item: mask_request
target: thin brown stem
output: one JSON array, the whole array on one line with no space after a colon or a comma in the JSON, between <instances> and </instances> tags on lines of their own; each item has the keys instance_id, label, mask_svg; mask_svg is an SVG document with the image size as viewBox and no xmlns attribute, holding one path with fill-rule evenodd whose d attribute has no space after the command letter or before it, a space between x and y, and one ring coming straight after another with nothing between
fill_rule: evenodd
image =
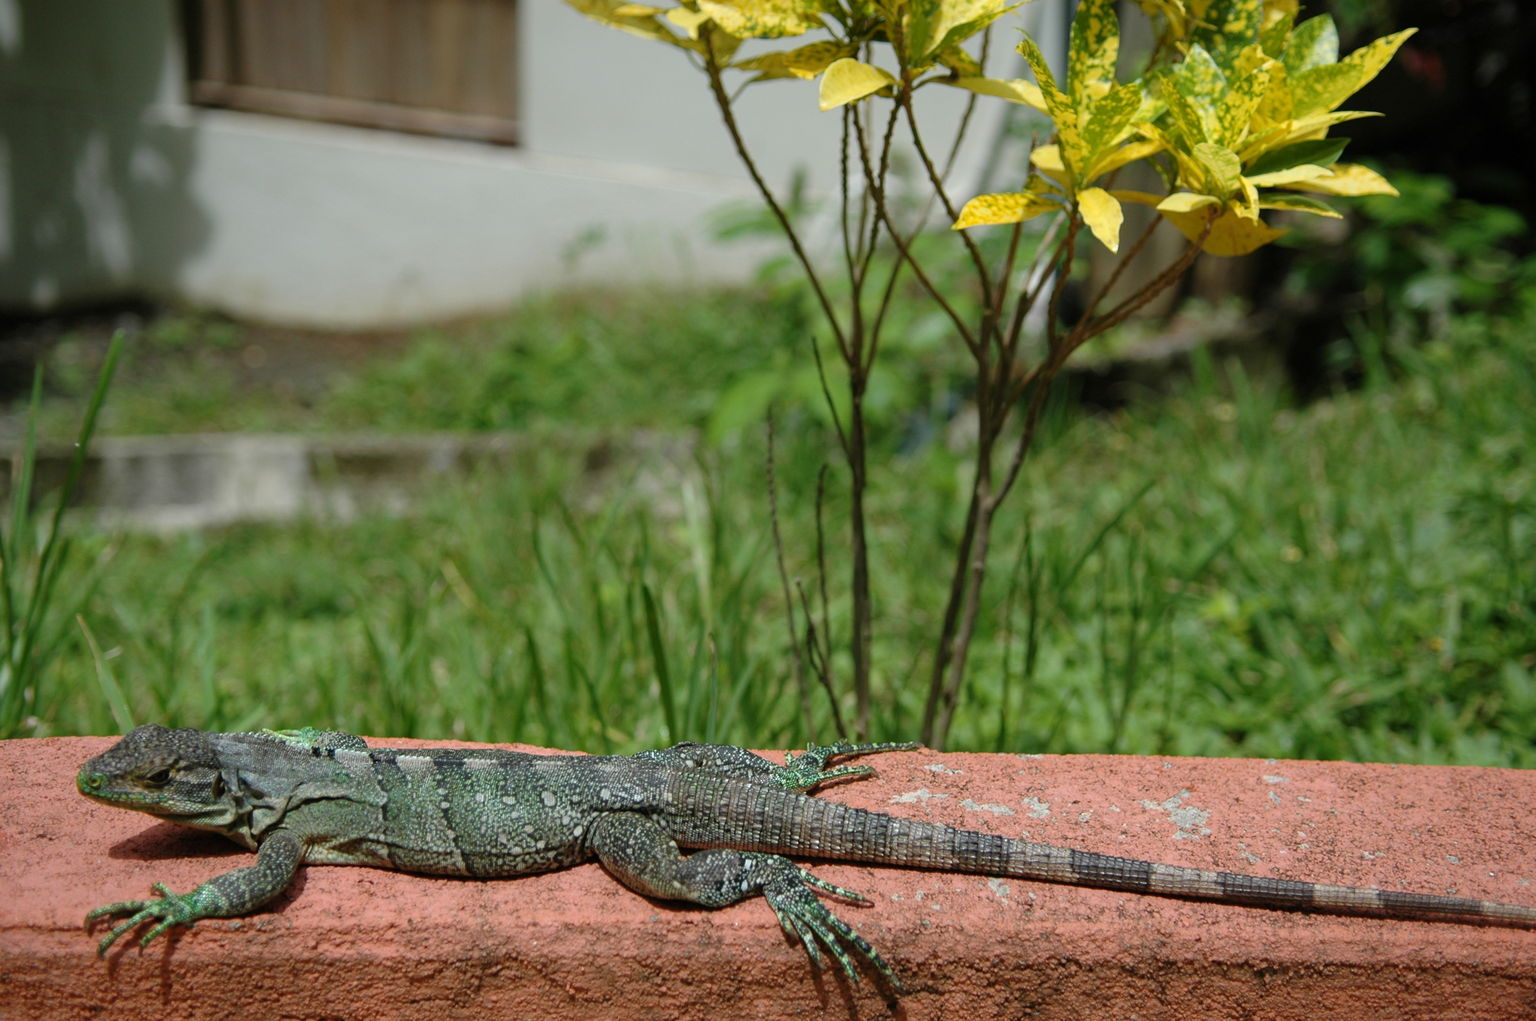
<instances>
[{"instance_id":1,"label":"thin brown stem","mask_svg":"<svg viewBox=\"0 0 1536 1021\"><path fill-rule=\"evenodd\" d=\"M1118 283L1127 267L1137 258L1161 222L1161 216L1154 216L1132 246L1121 255L1109 277L1088 303L1085 317L1091 316L1093 312Z\"/></svg>"},{"instance_id":2,"label":"thin brown stem","mask_svg":"<svg viewBox=\"0 0 1536 1021\"><path fill-rule=\"evenodd\" d=\"M814 734L813 715L809 686L807 682L805 657L796 635L794 605L784 554L784 547L780 528L775 469L775 434L774 421L770 410L766 423L767 439L766 474L772 539L785 607L789 646L792 654L792 672L800 702L805 732L808 736Z\"/></svg>"},{"instance_id":3,"label":"thin brown stem","mask_svg":"<svg viewBox=\"0 0 1536 1021\"><path fill-rule=\"evenodd\" d=\"M808 656L818 679L826 693L833 718L834 729L839 737L844 737L848 733L832 679L824 638L818 638L814 617L803 586L798 587L806 622L806 633L805 644Z\"/></svg>"},{"instance_id":4,"label":"thin brown stem","mask_svg":"<svg viewBox=\"0 0 1536 1021\"><path fill-rule=\"evenodd\" d=\"M818 342L813 335L810 341L820 387L834 425L835 432L846 457L849 449L848 433L844 427L835 402L832 396Z\"/></svg>"},{"instance_id":5,"label":"thin brown stem","mask_svg":"<svg viewBox=\"0 0 1536 1021\"><path fill-rule=\"evenodd\" d=\"M725 91L719 63L714 52L711 27L707 23L700 30L705 52L704 63L711 90L733 145L746 170L783 231L815 294L840 348L846 345L844 333L830 300L789 216L767 184L747 148L734 115L730 98Z\"/></svg>"},{"instance_id":6,"label":"thin brown stem","mask_svg":"<svg viewBox=\"0 0 1536 1021\"><path fill-rule=\"evenodd\" d=\"M1206 224L1198 238L1192 242L1181 256L1149 284L1136 294L1129 297L1103 316L1092 320L1089 328L1091 332L1078 341L1079 345L1088 339L1122 322L1183 276L1200 253L1214 226L1214 218ZM1086 315L1083 322L1090 322Z\"/></svg>"},{"instance_id":7,"label":"thin brown stem","mask_svg":"<svg viewBox=\"0 0 1536 1021\"><path fill-rule=\"evenodd\" d=\"M978 470L967 520L967 533L957 561L930 689L923 734L924 743L937 748L945 745L963 684L968 653L979 613L995 513L1019 476L1024 460L1032 447L1051 384L1070 355L1090 338L1121 322L1182 276L1192 266L1211 230L1210 222L1184 253L1142 289L1103 316L1094 318L1092 306L1064 336L1056 316L1075 244L1078 222L1073 216L1059 252L1061 271L1050 297L1051 320L1047 356L1021 384L1035 387L1026 408L1024 424L1002 477L995 489L991 484L991 443L1000 433L987 431L985 416L978 451ZM999 432L1012 402L1012 393L997 409L997 418L991 423ZM1096 303L1108 292L1108 285L1093 297ZM1136 245L1144 244L1149 230ZM978 392L978 402L987 395Z\"/></svg>"},{"instance_id":8,"label":"thin brown stem","mask_svg":"<svg viewBox=\"0 0 1536 1021\"><path fill-rule=\"evenodd\" d=\"M933 188L951 224L958 218L958 213L949 197L941 176L926 150L918 124L912 100L911 69L903 64L901 72L903 79L903 88L898 97L898 101L906 116L909 134L915 150ZM990 308L992 304L990 277L985 260L978 246L967 231L958 231L976 270L981 290L981 303L983 308Z\"/></svg>"},{"instance_id":9,"label":"thin brown stem","mask_svg":"<svg viewBox=\"0 0 1536 1021\"><path fill-rule=\"evenodd\" d=\"M912 253L909 240L904 237L896 225L882 192L875 202L875 211L902 260L907 264L927 294L944 313L974 357L979 342L969 326L929 277ZM866 160L866 174L869 165Z\"/></svg>"}]
</instances>

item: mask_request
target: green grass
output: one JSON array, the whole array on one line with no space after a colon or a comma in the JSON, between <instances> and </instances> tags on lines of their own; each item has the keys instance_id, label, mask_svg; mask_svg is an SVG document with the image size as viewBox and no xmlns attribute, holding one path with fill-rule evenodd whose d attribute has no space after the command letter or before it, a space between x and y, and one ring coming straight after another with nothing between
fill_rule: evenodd
<instances>
[{"instance_id":1,"label":"green grass","mask_svg":"<svg viewBox=\"0 0 1536 1021\"><path fill-rule=\"evenodd\" d=\"M1536 549L1536 419L1526 410L1536 382L1535 312L1504 321L1465 320L1435 342L1396 356L1391 379L1299 409L1281 389L1208 364L1174 397L1107 418L1058 413L1002 522L953 746L976 749L1267 756L1536 766ZM799 693L791 667L768 520L760 429L743 428L658 485L594 484L559 449L540 450L512 470L438 487L411 517L237 528L177 537L78 535L84 551L112 558L81 614L91 635L59 651L27 734L105 732L150 719L207 727L332 725L367 733L506 740L616 752L687 738L779 747L830 736L824 695ZM568 314L571 360L554 350L517 364L516 324L493 327L457 368L447 341L428 341L401 361L368 369L327 397L325 424L373 421L392 428L461 425L464 412L484 413L486 425L585 426L706 424L709 396L793 349L795 323L753 342L753 308L722 296L676 312L544 305L549 337ZM877 740L916 733L965 489L962 465L937 442L886 463L872 480ZM831 448L816 415L790 407L781 415L778 500L791 572L814 595L815 473ZM511 394L498 413L441 393L503 358ZM825 520L835 564L844 489L833 472ZM842 576L833 576L826 624L846 636ZM884 424L890 448L911 433L895 418ZM106 693L117 688L127 701L115 719Z\"/></svg>"},{"instance_id":2,"label":"green grass","mask_svg":"<svg viewBox=\"0 0 1536 1021\"><path fill-rule=\"evenodd\" d=\"M578 292L535 298L502 315L446 326L381 336L372 344L386 354L343 356L329 350L326 335L240 325L193 312L163 316L129 338L120 379L100 423L104 434L145 434L217 431L473 431L550 428L610 429L691 427L704 424L718 405L721 390L765 367L785 365L809 333L799 298L747 292L620 291ZM73 436L80 403L93 385L103 346L83 331L62 336L47 364L48 393L41 419L42 435L58 440ZM819 394L813 381L805 396ZM277 361L291 368L272 372Z\"/></svg>"}]
</instances>

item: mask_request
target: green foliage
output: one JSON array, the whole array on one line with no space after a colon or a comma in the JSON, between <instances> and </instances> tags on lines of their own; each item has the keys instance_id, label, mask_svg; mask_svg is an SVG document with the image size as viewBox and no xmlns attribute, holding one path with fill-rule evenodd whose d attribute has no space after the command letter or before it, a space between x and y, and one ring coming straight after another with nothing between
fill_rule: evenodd
<instances>
[{"instance_id":1,"label":"green foliage","mask_svg":"<svg viewBox=\"0 0 1536 1021\"><path fill-rule=\"evenodd\" d=\"M576 292L527 300L512 311L470 323L417 330L404 342L376 343L377 353L361 355L367 344L351 343L346 357L300 350L281 355L295 367L257 375L245 363L245 351L284 344L297 349L309 339L288 340L282 331L228 323L195 313L168 313L124 341L113 399L101 418L102 431L117 434L189 433L211 431L396 431L533 429L579 422L583 430L643 427L675 429L704 425L717 410L720 392L765 365L780 364L804 343L808 311L801 296L777 287L706 291L622 290ZM83 335L67 335L50 352L38 434L59 443L70 436L101 364L100 348Z\"/></svg>"},{"instance_id":2,"label":"green foliage","mask_svg":"<svg viewBox=\"0 0 1536 1021\"><path fill-rule=\"evenodd\" d=\"M1293 410L1281 389L1208 362L1171 402L1085 419L1060 403L997 541L999 582L983 605L954 743L1004 751L1290 756L1536 767L1536 589L1527 569L1536 547L1536 421L1526 411L1536 376L1536 307L1506 320L1475 318L1404 354L1390 385ZM98 665L110 671L131 720L230 728L323 723L379 735L447 736L626 751L684 736L790 748L831 729L825 706L817 706L807 735L780 628L768 625L778 601L757 434L750 432L732 456L715 456L659 486L622 477L597 492L553 445L519 467L440 487L412 517L233 528L164 538L80 533L59 585L67 591L102 550L115 549L113 568L80 608L100 655L80 640L63 642L26 734L101 732L123 726L97 688ZM877 468L870 525L881 617L893 623L875 636L881 683L872 718L877 738L909 737L924 709L921 689L907 682L924 669L934 625L932 565L943 557L966 492L964 463L937 443ZM793 579L814 577L811 500L826 434L812 421L780 426L780 512ZM826 624L846 635L849 611L834 580ZM841 513L848 490L833 485L826 514Z\"/></svg>"},{"instance_id":3,"label":"green foliage","mask_svg":"<svg viewBox=\"0 0 1536 1021\"><path fill-rule=\"evenodd\" d=\"M0 530L0 738L12 737L37 724L32 714L46 701L45 683L81 606L85 603L100 575L92 568L76 569L74 543L64 530L63 515L79 486L95 425L123 343L120 334L111 341L104 364L86 406L66 475L55 496L54 511L40 527L33 504L37 440L36 425L44 375L37 371L27 413L27 430L21 449L12 456L8 520ZM111 687L109 676L104 676L110 702L122 704Z\"/></svg>"},{"instance_id":4,"label":"green foliage","mask_svg":"<svg viewBox=\"0 0 1536 1021\"><path fill-rule=\"evenodd\" d=\"M528 302L513 315L498 317L452 333L428 331L416 339L402 359L384 361L335 387L321 409L328 422L344 428L497 430L535 427L554 421L581 421L590 429L615 425L615 410L623 408L624 424L669 427L698 424L713 410L715 393L743 370L774 358L801 339L799 312L751 292L715 292L692 297L675 291L633 292L618 294L584 293ZM650 336L655 340L637 345L637 338Z\"/></svg>"},{"instance_id":5,"label":"green foliage","mask_svg":"<svg viewBox=\"0 0 1536 1021\"><path fill-rule=\"evenodd\" d=\"M1520 214L1502 207L1484 205L1457 197L1448 178L1403 172L1393 174L1403 191L1399 199L1367 198L1359 204L1349 247L1298 243L1287 272L1286 291L1297 296L1337 293L1360 294L1363 304L1381 318L1371 324L1378 331L1393 335L1408 327L1417 335L1434 335L1448 328L1451 316L1467 312L1505 310L1521 296L1532 279L1532 264L1522 261L1514 248L1526 236L1526 225Z\"/></svg>"},{"instance_id":6,"label":"green foliage","mask_svg":"<svg viewBox=\"0 0 1536 1021\"><path fill-rule=\"evenodd\" d=\"M1412 30L1381 38L1340 59L1333 22L1325 17L1297 24L1295 0L1161 0L1143 5L1157 20L1159 37L1139 77L1120 81L1117 0L1080 0L1073 18L1064 77L1053 73L1037 43L1026 35L1019 45L1036 82L990 78L983 67L987 45L964 47L1016 5L998 0L684 0L672 8L573 0L572 5L601 22L684 49L704 73L721 121L810 286L842 374L829 372L818 345L813 360L852 488L848 504L853 735L866 740L871 726L874 628L869 509L872 400L880 391L878 352L887 349L902 276L911 276L948 323L952 350L970 367L977 424L969 498L955 542L947 604L940 618L922 728L922 741L942 748L952 725L982 602L997 515L1033 445L1053 381L1068 359L1090 339L1121 323L1185 273L1200 252L1243 256L1283 235L1260 218L1269 209L1338 217L1331 207L1296 190L1335 195L1392 194L1391 185L1367 168L1336 163L1342 146L1317 144L1333 125L1366 115L1337 108L1379 73ZM840 115L838 211L842 259L813 259L791 206L769 187L739 126L727 74L754 74L745 84L819 76L819 108ZM950 163L933 156L930 120L919 116L913 95L935 83L1034 107L1047 115L1057 141L1034 149L1023 190L978 196L958 207L946 190ZM1070 325L1056 317L1084 227L1108 250L1119 253L1125 201L1150 204L1191 241L1185 251L1114 305L1106 298L1144 247L1157 220L1127 249ZM959 289L940 286L936 264L919 247L928 209L937 206L959 235L951 257L964 263L969 280ZM1113 189L1112 175L1129 164L1156 157L1166 191L1158 194ZM801 603L808 661L830 691L832 650L825 635L815 640L812 609ZM799 37L821 31L829 38L736 61L742 41ZM926 203L904 208L899 177L903 148L912 155ZM989 260L968 228L1011 224L1004 247ZM1027 264L1019 223L1045 214L1054 220ZM1042 343L1026 343L1025 324L1042 297L1048 311ZM778 396L763 386L729 396L737 407ZM953 129L951 162L970 123L970 104Z\"/></svg>"},{"instance_id":7,"label":"green foliage","mask_svg":"<svg viewBox=\"0 0 1536 1021\"><path fill-rule=\"evenodd\" d=\"M591 0L567 0L573 7L606 24L687 50L718 69L753 73L748 82L820 78L820 107L824 112L882 97L904 99L918 88L939 83L1038 108L1052 120L1058 143L1035 154L1041 173L1021 192L978 196L959 213L955 227L1018 222L1044 213L1065 212L1080 218L1108 249L1118 251L1122 200L1152 204L1192 240L1216 255L1243 255L1281 236L1260 219L1265 208L1337 215L1329 206L1296 190L1342 195L1392 194L1392 187L1373 173L1331 159L1277 164L1275 151L1322 138L1332 125L1366 115L1337 109L1381 71L1413 29L1383 37L1340 59L1337 29L1327 14L1298 22L1295 0L1163 0L1143 5L1158 27L1157 57L1141 77L1120 82L1117 67L1120 36L1115 0L1081 0L1073 18L1065 79L1059 84L1033 39L1026 35L1018 48L1028 61L1037 83L990 78L965 45L1018 5L1004 0L883 0L879 4L818 0L684 0L669 9ZM1126 164L1160 155L1172 161L1169 193L1109 192L1095 183ZM818 32L830 38L736 61L737 48L746 39L776 40ZM876 41L889 45L895 70L869 63Z\"/></svg>"}]
</instances>

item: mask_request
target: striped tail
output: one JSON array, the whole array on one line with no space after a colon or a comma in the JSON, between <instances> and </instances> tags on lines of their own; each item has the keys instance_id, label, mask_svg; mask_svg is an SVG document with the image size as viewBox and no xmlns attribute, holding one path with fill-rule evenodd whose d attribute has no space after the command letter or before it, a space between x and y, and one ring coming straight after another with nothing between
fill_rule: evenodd
<instances>
[{"instance_id":1,"label":"striped tail","mask_svg":"<svg viewBox=\"0 0 1536 1021\"><path fill-rule=\"evenodd\" d=\"M1536 908L1485 900L1314 883L1176 866L1076 850L899 817L754 786L750 795L738 788L736 793L755 804L733 803L725 813L706 813L677 838L686 847L724 846L775 853L1007 877L1240 905L1347 915L1536 928ZM712 822L726 817L735 825L716 829Z\"/></svg>"}]
</instances>

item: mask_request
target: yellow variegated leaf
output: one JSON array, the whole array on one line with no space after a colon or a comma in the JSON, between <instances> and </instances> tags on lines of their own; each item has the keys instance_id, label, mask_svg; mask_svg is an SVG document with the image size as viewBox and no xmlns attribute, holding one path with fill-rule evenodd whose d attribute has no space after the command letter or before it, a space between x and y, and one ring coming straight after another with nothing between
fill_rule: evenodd
<instances>
[{"instance_id":1,"label":"yellow variegated leaf","mask_svg":"<svg viewBox=\"0 0 1536 1021\"><path fill-rule=\"evenodd\" d=\"M1024 79L997 79L982 77L961 77L952 82L953 85L978 93L998 97L1013 102L1030 106L1042 112L1047 112L1044 96L1038 86Z\"/></svg>"},{"instance_id":2,"label":"yellow variegated leaf","mask_svg":"<svg viewBox=\"0 0 1536 1021\"><path fill-rule=\"evenodd\" d=\"M893 76L882 69L851 58L842 58L831 63L822 74L819 95L820 110L826 111L864 98L897 81Z\"/></svg>"},{"instance_id":3,"label":"yellow variegated leaf","mask_svg":"<svg viewBox=\"0 0 1536 1021\"><path fill-rule=\"evenodd\" d=\"M1295 20L1299 13L1299 0L1265 0L1259 38L1264 53L1277 60L1282 58L1285 45L1290 36Z\"/></svg>"},{"instance_id":4,"label":"yellow variegated leaf","mask_svg":"<svg viewBox=\"0 0 1536 1021\"><path fill-rule=\"evenodd\" d=\"M1381 175L1368 167L1356 164L1336 164L1329 168L1332 174L1292 185L1292 187L1314 192L1343 196L1382 195L1396 196L1400 193Z\"/></svg>"},{"instance_id":5,"label":"yellow variegated leaf","mask_svg":"<svg viewBox=\"0 0 1536 1021\"><path fill-rule=\"evenodd\" d=\"M1403 43L1416 32L1417 28L1410 28L1382 37L1350 53L1341 63L1356 68L1360 74L1355 86L1356 91L1372 81L1389 62Z\"/></svg>"},{"instance_id":6,"label":"yellow variegated leaf","mask_svg":"<svg viewBox=\"0 0 1536 1021\"><path fill-rule=\"evenodd\" d=\"M1136 0L1137 5L1149 17L1162 17L1167 23L1173 38L1183 38L1186 34L1186 24L1188 16L1183 0Z\"/></svg>"},{"instance_id":7,"label":"yellow variegated leaf","mask_svg":"<svg viewBox=\"0 0 1536 1021\"><path fill-rule=\"evenodd\" d=\"M668 10L665 14L666 19L684 29L691 39L697 39L699 26L711 20L708 14L685 7L678 7Z\"/></svg>"},{"instance_id":8,"label":"yellow variegated leaf","mask_svg":"<svg viewBox=\"0 0 1536 1021\"><path fill-rule=\"evenodd\" d=\"M1203 116L1203 108L1180 92L1171 76L1163 76L1158 81L1162 97L1166 103L1168 116L1166 124L1173 136L1183 144L1178 147L1187 150L1192 149L1195 145L1208 140L1214 132L1214 119Z\"/></svg>"},{"instance_id":9,"label":"yellow variegated leaf","mask_svg":"<svg viewBox=\"0 0 1536 1021\"><path fill-rule=\"evenodd\" d=\"M1047 110L1054 123L1061 148L1061 158L1068 174L1073 174L1084 161L1085 149L1078 118L1078 111L1072 100L1060 90L1038 46L1032 38L1025 34L1017 50L1025 56L1033 71L1046 103Z\"/></svg>"},{"instance_id":10,"label":"yellow variegated leaf","mask_svg":"<svg viewBox=\"0 0 1536 1021\"><path fill-rule=\"evenodd\" d=\"M1298 195L1273 194L1266 196L1261 204L1262 208L1308 213L1325 217L1338 219L1342 218L1342 214L1318 200L1312 199L1306 196Z\"/></svg>"},{"instance_id":11,"label":"yellow variegated leaf","mask_svg":"<svg viewBox=\"0 0 1536 1021\"><path fill-rule=\"evenodd\" d=\"M1114 83L1120 36L1114 0L1080 0L1072 25L1069 43L1067 91L1080 106L1089 93L1087 87L1094 83Z\"/></svg>"},{"instance_id":12,"label":"yellow variegated leaf","mask_svg":"<svg viewBox=\"0 0 1536 1021\"><path fill-rule=\"evenodd\" d=\"M1283 235L1287 231L1273 228L1262 222L1243 218L1229 208L1216 217L1202 247L1203 252L1219 256L1236 256L1248 254ZM1162 215L1192 242L1198 240L1216 210L1208 208L1189 212L1163 211Z\"/></svg>"},{"instance_id":13,"label":"yellow variegated leaf","mask_svg":"<svg viewBox=\"0 0 1536 1021\"><path fill-rule=\"evenodd\" d=\"M1257 44L1263 13L1263 0L1211 0L1190 35L1191 42L1203 47L1212 53L1223 67L1230 67L1235 54L1247 45Z\"/></svg>"},{"instance_id":14,"label":"yellow variegated leaf","mask_svg":"<svg viewBox=\"0 0 1536 1021\"><path fill-rule=\"evenodd\" d=\"M1119 202L1104 189L1095 187L1086 189L1077 194L1078 207L1083 219L1098 240L1112 252L1118 252L1120 231L1123 221L1123 211Z\"/></svg>"},{"instance_id":15,"label":"yellow variegated leaf","mask_svg":"<svg viewBox=\"0 0 1536 1021\"><path fill-rule=\"evenodd\" d=\"M986 194L974 197L963 206L951 229L958 230L979 225L1006 224L1024 221L1042 213L1058 210L1058 206L1034 192Z\"/></svg>"},{"instance_id":16,"label":"yellow variegated leaf","mask_svg":"<svg viewBox=\"0 0 1536 1021\"><path fill-rule=\"evenodd\" d=\"M1355 119L1381 115L1375 113L1358 111L1335 111L1295 119L1262 134L1250 137L1238 154L1244 163L1251 163L1264 153L1301 141L1326 137L1329 126Z\"/></svg>"},{"instance_id":17,"label":"yellow variegated leaf","mask_svg":"<svg viewBox=\"0 0 1536 1021\"><path fill-rule=\"evenodd\" d=\"M1285 43L1282 59L1288 71L1293 74L1315 67L1336 63L1338 59L1339 41L1337 30L1331 16L1324 14L1309 19L1296 26Z\"/></svg>"},{"instance_id":18,"label":"yellow variegated leaf","mask_svg":"<svg viewBox=\"0 0 1536 1021\"><path fill-rule=\"evenodd\" d=\"M1295 117L1334 109L1356 91L1360 71L1356 68L1340 62L1312 68L1293 74L1290 80L1290 89Z\"/></svg>"},{"instance_id":19,"label":"yellow variegated leaf","mask_svg":"<svg viewBox=\"0 0 1536 1021\"><path fill-rule=\"evenodd\" d=\"M1275 63L1270 66L1266 90L1255 111L1255 118L1270 124L1288 121L1294 116L1294 108L1287 72L1283 64Z\"/></svg>"},{"instance_id":20,"label":"yellow variegated leaf","mask_svg":"<svg viewBox=\"0 0 1536 1021\"><path fill-rule=\"evenodd\" d=\"M1217 110L1218 141L1229 148L1236 148L1248 133L1254 115L1268 91L1271 68L1281 66L1263 57L1257 47L1253 47L1244 54L1261 58L1251 67L1244 67L1243 72L1234 77L1227 95ZM1240 57L1240 63L1246 64L1251 62Z\"/></svg>"},{"instance_id":21,"label":"yellow variegated leaf","mask_svg":"<svg viewBox=\"0 0 1536 1021\"><path fill-rule=\"evenodd\" d=\"M1205 175L1210 187L1208 193L1224 197L1228 196L1240 188L1241 163L1237 155L1227 148L1211 143L1202 143L1194 147L1192 155L1205 171Z\"/></svg>"},{"instance_id":22,"label":"yellow variegated leaf","mask_svg":"<svg viewBox=\"0 0 1536 1021\"><path fill-rule=\"evenodd\" d=\"M1331 176L1332 172L1331 168L1310 164L1301 164L1273 172L1254 175L1244 175L1244 180L1255 187L1274 187L1293 184L1314 179L1325 179Z\"/></svg>"},{"instance_id":23,"label":"yellow variegated leaf","mask_svg":"<svg viewBox=\"0 0 1536 1021\"><path fill-rule=\"evenodd\" d=\"M1110 194L1123 203L1128 202L1155 207L1165 200L1165 196L1151 193L1128 189L1111 189Z\"/></svg>"},{"instance_id":24,"label":"yellow variegated leaf","mask_svg":"<svg viewBox=\"0 0 1536 1021\"><path fill-rule=\"evenodd\" d=\"M1116 86L1091 104L1091 112L1082 133L1086 159L1090 164L1095 162L1127 134L1133 117L1141 107L1142 87L1138 81ZM1088 181L1089 166L1083 166L1084 182Z\"/></svg>"},{"instance_id":25,"label":"yellow variegated leaf","mask_svg":"<svg viewBox=\"0 0 1536 1021\"><path fill-rule=\"evenodd\" d=\"M830 40L823 40L788 51L765 54L735 63L733 67L739 70L759 72L759 79L797 78L808 79L817 77L833 62L857 51L855 46Z\"/></svg>"},{"instance_id":26,"label":"yellow variegated leaf","mask_svg":"<svg viewBox=\"0 0 1536 1021\"><path fill-rule=\"evenodd\" d=\"M909 62L916 66L926 66L937 53L956 48L963 42L989 25L1003 14L1020 5L1023 0L918 0L908 5L908 32L906 38Z\"/></svg>"},{"instance_id":27,"label":"yellow variegated leaf","mask_svg":"<svg viewBox=\"0 0 1536 1021\"><path fill-rule=\"evenodd\" d=\"M1030 161L1038 170L1047 175L1060 179L1066 176L1066 168L1063 162L1060 147L1054 144L1034 147L1030 155Z\"/></svg>"},{"instance_id":28,"label":"yellow variegated leaf","mask_svg":"<svg viewBox=\"0 0 1536 1021\"><path fill-rule=\"evenodd\" d=\"M1163 143L1149 139L1129 142L1102 155L1087 171L1087 180L1095 180L1130 163L1161 151L1164 147Z\"/></svg>"},{"instance_id":29,"label":"yellow variegated leaf","mask_svg":"<svg viewBox=\"0 0 1536 1021\"><path fill-rule=\"evenodd\" d=\"M1185 58L1175 69L1171 77L1178 92L1198 108L1214 110L1221 104L1229 88L1227 78L1215 60L1202 46L1191 46Z\"/></svg>"},{"instance_id":30,"label":"yellow variegated leaf","mask_svg":"<svg viewBox=\"0 0 1536 1021\"><path fill-rule=\"evenodd\" d=\"M1239 195L1229 205L1239 216L1247 220L1255 222L1259 220L1260 211L1259 198L1257 188L1246 179L1240 179Z\"/></svg>"},{"instance_id":31,"label":"yellow variegated leaf","mask_svg":"<svg viewBox=\"0 0 1536 1021\"><path fill-rule=\"evenodd\" d=\"M937 63L946 68L957 78L983 77L982 65L959 45L949 47L935 54L934 59Z\"/></svg>"},{"instance_id":32,"label":"yellow variegated leaf","mask_svg":"<svg viewBox=\"0 0 1536 1021\"><path fill-rule=\"evenodd\" d=\"M1048 94L1053 92L1065 99L1065 94L1061 93L1056 80L1044 58L1037 43L1026 33L1017 47L1017 51L1026 58L1043 92Z\"/></svg>"},{"instance_id":33,"label":"yellow variegated leaf","mask_svg":"<svg viewBox=\"0 0 1536 1021\"><path fill-rule=\"evenodd\" d=\"M1156 124L1140 124L1136 130L1146 139L1156 143L1174 158L1177 168L1177 180L1183 186L1193 188L1201 186L1203 175L1203 170L1200 164L1194 160L1189 151L1181 147L1176 136L1163 132Z\"/></svg>"},{"instance_id":34,"label":"yellow variegated leaf","mask_svg":"<svg viewBox=\"0 0 1536 1021\"><path fill-rule=\"evenodd\" d=\"M1209 206L1220 206L1220 201L1212 196L1190 192L1177 192L1162 199L1154 204L1157 209L1162 212L1183 213L1190 213Z\"/></svg>"},{"instance_id":35,"label":"yellow variegated leaf","mask_svg":"<svg viewBox=\"0 0 1536 1021\"><path fill-rule=\"evenodd\" d=\"M725 32L738 38L778 38L798 35L823 27L823 21L812 5L799 0L697 0L697 11L707 15Z\"/></svg>"},{"instance_id":36,"label":"yellow variegated leaf","mask_svg":"<svg viewBox=\"0 0 1536 1021\"><path fill-rule=\"evenodd\" d=\"M698 43L677 35L666 26L658 16L659 9L613 0L567 0L568 4L584 15L609 26L631 34L691 50L698 50ZM647 13L637 13L643 8Z\"/></svg>"},{"instance_id":37,"label":"yellow variegated leaf","mask_svg":"<svg viewBox=\"0 0 1536 1021\"><path fill-rule=\"evenodd\" d=\"M1381 38L1354 51L1340 62L1311 68L1294 75L1292 89L1297 115L1334 110L1349 97L1376 77L1400 47L1416 30L1408 29Z\"/></svg>"}]
</instances>

